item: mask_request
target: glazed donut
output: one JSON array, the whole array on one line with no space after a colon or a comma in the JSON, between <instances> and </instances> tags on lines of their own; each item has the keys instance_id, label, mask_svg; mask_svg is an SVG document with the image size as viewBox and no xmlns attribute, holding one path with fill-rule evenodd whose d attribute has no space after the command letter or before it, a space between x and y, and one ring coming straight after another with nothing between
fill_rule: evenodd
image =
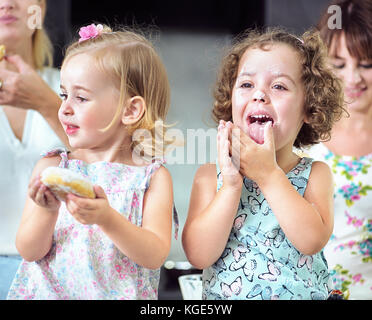
<instances>
[{"instance_id":1,"label":"glazed donut","mask_svg":"<svg viewBox=\"0 0 372 320\"><path fill-rule=\"evenodd\" d=\"M6 49L5 45L0 45L0 61L2 60L6 53Z\"/></svg>"},{"instance_id":2,"label":"glazed donut","mask_svg":"<svg viewBox=\"0 0 372 320\"><path fill-rule=\"evenodd\" d=\"M79 196L88 198L92 198L92 199L96 197L94 192L92 183L86 178L77 173L65 168L55 167L47 167L41 174L41 182L49 188L57 198L61 200L65 200L68 193L72 193Z\"/></svg>"}]
</instances>

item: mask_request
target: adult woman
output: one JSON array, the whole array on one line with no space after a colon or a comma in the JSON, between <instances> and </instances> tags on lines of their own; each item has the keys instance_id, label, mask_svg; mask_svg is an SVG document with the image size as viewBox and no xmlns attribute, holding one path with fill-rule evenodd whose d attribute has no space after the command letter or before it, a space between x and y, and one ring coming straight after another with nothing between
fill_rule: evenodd
<instances>
[{"instance_id":1,"label":"adult woman","mask_svg":"<svg viewBox=\"0 0 372 320\"><path fill-rule=\"evenodd\" d=\"M7 56L0 63L0 152L1 156L0 165L1 174L0 185L0 281L0 299L4 299L19 262L15 245L16 232L23 208L27 190L28 181L33 167L43 150L63 145L61 141L67 141L58 120L57 116L60 100L56 93L59 89L59 71L49 67L43 67L45 63L51 65L51 44L44 30L34 28L40 18L43 22L46 8L46 0L0 0L0 43L6 46ZM37 15L39 9L42 15Z\"/></svg>"},{"instance_id":2,"label":"adult woman","mask_svg":"<svg viewBox=\"0 0 372 320\"><path fill-rule=\"evenodd\" d=\"M335 13L325 13L318 24L321 35L329 50L329 60L339 78L343 80L346 108L349 114L341 119L333 128L330 141L318 145L310 151L311 155L327 162L333 170L335 183L335 221L333 234L325 249L325 253L329 266L333 271L334 275L333 279L336 289L343 291L345 297L351 299L372 299L372 138L372 41L372 0L336 0L332 4L340 6L342 17L331 16ZM342 22L342 29L332 29L328 24L329 19L340 18Z\"/></svg>"}]
</instances>

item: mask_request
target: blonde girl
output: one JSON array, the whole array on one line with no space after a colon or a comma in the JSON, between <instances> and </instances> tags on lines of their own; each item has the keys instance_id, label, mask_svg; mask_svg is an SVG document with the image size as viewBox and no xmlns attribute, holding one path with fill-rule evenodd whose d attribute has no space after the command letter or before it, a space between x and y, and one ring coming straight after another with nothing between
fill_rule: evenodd
<instances>
[{"instance_id":1,"label":"blonde girl","mask_svg":"<svg viewBox=\"0 0 372 320\"><path fill-rule=\"evenodd\" d=\"M29 187L29 194L17 236L17 248L24 259L13 283L7 299L157 299L160 269L170 250L173 194L171 176L160 159L156 159L152 149L146 149L152 157L152 161L140 165L132 159L134 147L132 137L136 129L154 131L156 120L164 120L169 106L169 86L165 68L150 42L140 35L129 31L114 31L101 25L91 25L80 29L80 40L68 48L61 70L61 96L63 101L59 111L59 118L74 151L57 150L39 161L34 170ZM40 180L40 171L49 166L63 167L79 173L88 178L94 183L95 199L80 198L70 193L65 201L60 202Z\"/></svg>"}]
</instances>

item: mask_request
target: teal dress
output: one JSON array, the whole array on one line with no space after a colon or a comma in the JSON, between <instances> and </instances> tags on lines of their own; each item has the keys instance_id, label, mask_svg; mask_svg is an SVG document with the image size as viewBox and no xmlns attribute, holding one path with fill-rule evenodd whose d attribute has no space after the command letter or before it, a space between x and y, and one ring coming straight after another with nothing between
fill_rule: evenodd
<instances>
[{"instance_id":1,"label":"teal dress","mask_svg":"<svg viewBox=\"0 0 372 320\"><path fill-rule=\"evenodd\" d=\"M297 250L285 235L269 205L255 182L245 177L239 206L226 247L220 258L210 267L203 271L203 299L261 299L265 300L278 299L308 299L325 300L328 296L328 282L329 278L328 267L322 251L310 256L303 254ZM312 158L302 158L300 162L286 175L295 189L303 196L306 188L312 165ZM222 185L222 177L217 165L217 191Z\"/></svg>"}]
</instances>

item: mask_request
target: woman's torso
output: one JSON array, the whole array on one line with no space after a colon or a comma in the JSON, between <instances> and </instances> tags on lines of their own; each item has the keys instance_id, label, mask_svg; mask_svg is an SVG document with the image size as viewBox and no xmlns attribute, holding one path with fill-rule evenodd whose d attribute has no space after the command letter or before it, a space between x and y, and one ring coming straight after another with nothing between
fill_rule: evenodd
<instances>
[{"instance_id":1,"label":"woman's torso","mask_svg":"<svg viewBox=\"0 0 372 320\"><path fill-rule=\"evenodd\" d=\"M372 153L361 157L343 156L339 156L330 151L324 144L318 144L310 149L308 152L312 157L325 162L331 167L333 173L335 186L334 195L334 229L330 240L325 248L325 255L332 271L332 280L336 289L343 291L351 299L372 299Z\"/></svg>"},{"instance_id":2,"label":"woman's torso","mask_svg":"<svg viewBox=\"0 0 372 320\"><path fill-rule=\"evenodd\" d=\"M0 218L2 222L0 225L0 254L18 254L15 245L15 236L18 228L26 197L29 180L34 166L37 160L39 160L43 151L63 146L60 140L43 117L38 112L31 110L26 111L22 136L22 142L16 137L4 112L3 108L0 105L0 149L1 159L0 163L1 169L0 189L1 199ZM42 77L54 91L58 93L60 80L58 69L45 68L39 73Z\"/></svg>"}]
</instances>

